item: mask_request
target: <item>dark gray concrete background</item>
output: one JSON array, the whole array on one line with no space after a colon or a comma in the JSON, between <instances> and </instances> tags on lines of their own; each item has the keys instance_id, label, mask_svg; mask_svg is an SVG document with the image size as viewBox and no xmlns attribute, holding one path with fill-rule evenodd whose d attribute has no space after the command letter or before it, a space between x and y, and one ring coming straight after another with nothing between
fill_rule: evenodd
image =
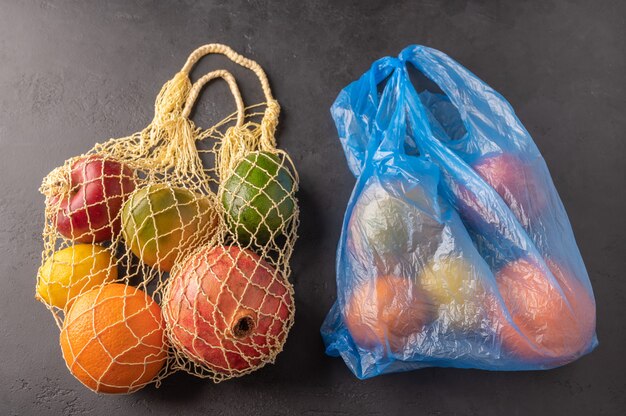
<instances>
[{"instance_id":1,"label":"dark gray concrete background","mask_svg":"<svg viewBox=\"0 0 626 416\"><path fill-rule=\"evenodd\" d=\"M278 415L356 414L361 415L616 415L626 413L625 248L625 144L626 4L622 1L387 1L197 2L117 1L105 2L0 0L0 411L0 415L233 415L237 414ZM277 363L247 377L216 385L181 373L167 379L159 390L150 387L130 396L97 396L84 388L67 372L58 347L58 331L46 309L33 299L36 269L39 265L44 198L37 191L43 176L70 156L87 151L94 142L140 130L152 116L154 98L162 84L180 68L191 49L208 42L223 42L259 61L267 69L275 94L283 107L278 144L292 154L301 176L302 225L293 264L297 304L296 324ZM339 90L364 72L375 58L396 53L414 42L446 51L505 96L511 103L543 153L568 212L591 277L597 301L599 349L577 362L552 371L507 373L446 369L429 369L358 382L339 359L325 357L318 329L335 296L334 262L342 215L354 182L348 170L328 110ZM205 127L231 112L233 105L222 82L206 89L194 119ZM204 60L195 75L224 66L236 73L248 104L260 99L259 89L250 75L215 56Z\"/></svg>"}]
</instances>

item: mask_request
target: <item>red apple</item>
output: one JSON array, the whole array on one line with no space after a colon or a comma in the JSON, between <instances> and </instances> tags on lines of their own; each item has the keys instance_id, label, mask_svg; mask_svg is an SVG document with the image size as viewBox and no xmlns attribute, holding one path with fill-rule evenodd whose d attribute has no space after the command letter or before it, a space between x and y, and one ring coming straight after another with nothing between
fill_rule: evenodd
<instances>
[{"instance_id":1,"label":"red apple","mask_svg":"<svg viewBox=\"0 0 626 416\"><path fill-rule=\"evenodd\" d=\"M120 232L120 218L119 213L123 203L136 186L133 171L122 163L97 155L89 155L76 160L72 165L64 189L49 197L47 202L56 212L55 224L59 233L65 237L81 243L95 243L110 240Z\"/></svg>"},{"instance_id":2,"label":"red apple","mask_svg":"<svg viewBox=\"0 0 626 416\"><path fill-rule=\"evenodd\" d=\"M472 166L475 170L503 199L518 219L524 226L528 226L531 218L541 213L547 202L546 193L532 169L520 159L512 155L506 153L482 158Z\"/></svg>"},{"instance_id":3,"label":"red apple","mask_svg":"<svg viewBox=\"0 0 626 416\"><path fill-rule=\"evenodd\" d=\"M164 314L170 338L174 346L193 362L208 368L220 377L226 378L243 374L272 361L281 349L292 321L293 299L289 285L275 269L253 252L234 246L205 248L188 258L172 279L171 286L164 302Z\"/></svg>"},{"instance_id":4,"label":"red apple","mask_svg":"<svg viewBox=\"0 0 626 416\"><path fill-rule=\"evenodd\" d=\"M497 319L500 326L503 346L508 353L529 362L558 360L559 363L565 363L574 358L588 347L595 329L595 303L583 285L574 277L565 274L562 268L551 262L547 263L556 280L556 284L550 281L547 275L532 261L520 259L508 264L496 274L497 285L515 326L508 324L502 314Z\"/></svg>"}]
</instances>

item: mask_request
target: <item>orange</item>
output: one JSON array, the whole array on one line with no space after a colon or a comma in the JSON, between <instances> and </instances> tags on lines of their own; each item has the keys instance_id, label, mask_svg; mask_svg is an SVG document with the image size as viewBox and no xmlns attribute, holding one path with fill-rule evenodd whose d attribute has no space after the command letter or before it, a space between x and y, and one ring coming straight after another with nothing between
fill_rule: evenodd
<instances>
[{"instance_id":1,"label":"orange","mask_svg":"<svg viewBox=\"0 0 626 416\"><path fill-rule=\"evenodd\" d=\"M361 282L356 282L351 296L347 302L344 317L346 325L353 339L358 346L368 349L383 345L388 346L392 353L402 353L411 337L419 333L434 317L435 307L433 303L412 279L391 275L384 275Z\"/></svg>"},{"instance_id":2,"label":"orange","mask_svg":"<svg viewBox=\"0 0 626 416\"><path fill-rule=\"evenodd\" d=\"M570 361L576 357L588 347L594 334L595 322L595 303L577 278L566 273L555 263L548 261L548 267L556 279L556 286L535 262L524 259L520 259L508 264L497 273L496 278L499 290L515 326L508 325L502 316L499 321L503 323L501 331L503 345L509 353L526 361L533 362L556 360L563 363Z\"/></svg>"},{"instance_id":3,"label":"orange","mask_svg":"<svg viewBox=\"0 0 626 416\"><path fill-rule=\"evenodd\" d=\"M139 389L151 382L163 367L167 357L167 347L164 341L164 323L159 305L146 293L134 287L115 283L95 288L77 297L66 315L60 337L63 356L70 371L78 380L93 391L101 393L130 393Z\"/></svg>"}]
</instances>

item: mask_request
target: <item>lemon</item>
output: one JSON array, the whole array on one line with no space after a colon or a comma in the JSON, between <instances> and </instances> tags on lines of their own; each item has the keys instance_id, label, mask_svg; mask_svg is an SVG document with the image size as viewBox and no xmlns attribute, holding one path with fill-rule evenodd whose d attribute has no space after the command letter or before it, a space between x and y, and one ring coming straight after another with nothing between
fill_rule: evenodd
<instances>
[{"instance_id":1,"label":"lemon","mask_svg":"<svg viewBox=\"0 0 626 416\"><path fill-rule=\"evenodd\" d=\"M55 252L43 265L38 272L37 297L48 305L64 309L79 294L103 283L116 280L117 274L116 261L107 248L93 244L77 244Z\"/></svg>"}]
</instances>

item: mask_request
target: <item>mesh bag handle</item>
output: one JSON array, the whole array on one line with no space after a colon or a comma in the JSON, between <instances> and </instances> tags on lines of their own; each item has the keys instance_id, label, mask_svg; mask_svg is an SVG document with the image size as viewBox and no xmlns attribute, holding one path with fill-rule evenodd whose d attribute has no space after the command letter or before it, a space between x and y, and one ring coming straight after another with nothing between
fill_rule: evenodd
<instances>
[{"instance_id":1,"label":"mesh bag handle","mask_svg":"<svg viewBox=\"0 0 626 416\"><path fill-rule=\"evenodd\" d=\"M272 149L276 147L275 136L275 131L278 123L278 119L280 112L280 106L277 100L273 96L266 73L260 65L255 61L245 57L238 53L228 46L217 43L203 45L199 47L190 54L186 62L179 73L184 74L188 77L191 70L204 56L211 54L220 54L225 56L233 62L243 67L252 71L258 79L264 95L266 108L264 112L260 125L260 141L259 145L263 148Z\"/></svg>"},{"instance_id":2,"label":"mesh bag handle","mask_svg":"<svg viewBox=\"0 0 626 416\"><path fill-rule=\"evenodd\" d=\"M189 75L194 66L204 57L210 54L220 54L225 56L233 62L253 72L258 79L264 95L266 109L261 113L244 114L244 119L247 117L262 116L260 123L250 121L230 127L221 138L221 146L216 166L219 178L224 181L231 173L234 167L240 159L250 152L258 150L276 153L282 153L276 146L275 134L278 123L278 119L280 112L280 106L278 102L273 96L266 73L258 63L236 52L231 48L225 45L217 43L211 43L199 47L190 54L182 68L171 82L179 82L176 80L189 80ZM244 109L251 110L259 105L254 105ZM199 133L200 137L205 133Z\"/></svg>"},{"instance_id":3,"label":"mesh bag handle","mask_svg":"<svg viewBox=\"0 0 626 416\"><path fill-rule=\"evenodd\" d=\"M276 100L273 97L267 76L261 66L256 62L236 52L231 48L225 45L216 43L208 44L199 47L190 54L186 62L180 71L188 75L197 62L203 57L212 54L221 54L227 57L235 63L254 72L260 82L265 97L268 103Z\"/></svg>"},{"instance_id":4,"label":"mesh bag handle","mask_svg":"<svg viewBox=\"0 0 626 416\"><path fill-rule=\"evenodd\" d=\"M236 126L242 126L245 118L245 109L242 97L234 76L229 71L221 69L223 70L216 70L208 73L203 76L194 83L189 91L188 95L183 107L182 114L183 117L188 118L202 89L211 81L217 78L222 78L227 83L235 101L237 112Z\"/></svg>"}]
</instances>

